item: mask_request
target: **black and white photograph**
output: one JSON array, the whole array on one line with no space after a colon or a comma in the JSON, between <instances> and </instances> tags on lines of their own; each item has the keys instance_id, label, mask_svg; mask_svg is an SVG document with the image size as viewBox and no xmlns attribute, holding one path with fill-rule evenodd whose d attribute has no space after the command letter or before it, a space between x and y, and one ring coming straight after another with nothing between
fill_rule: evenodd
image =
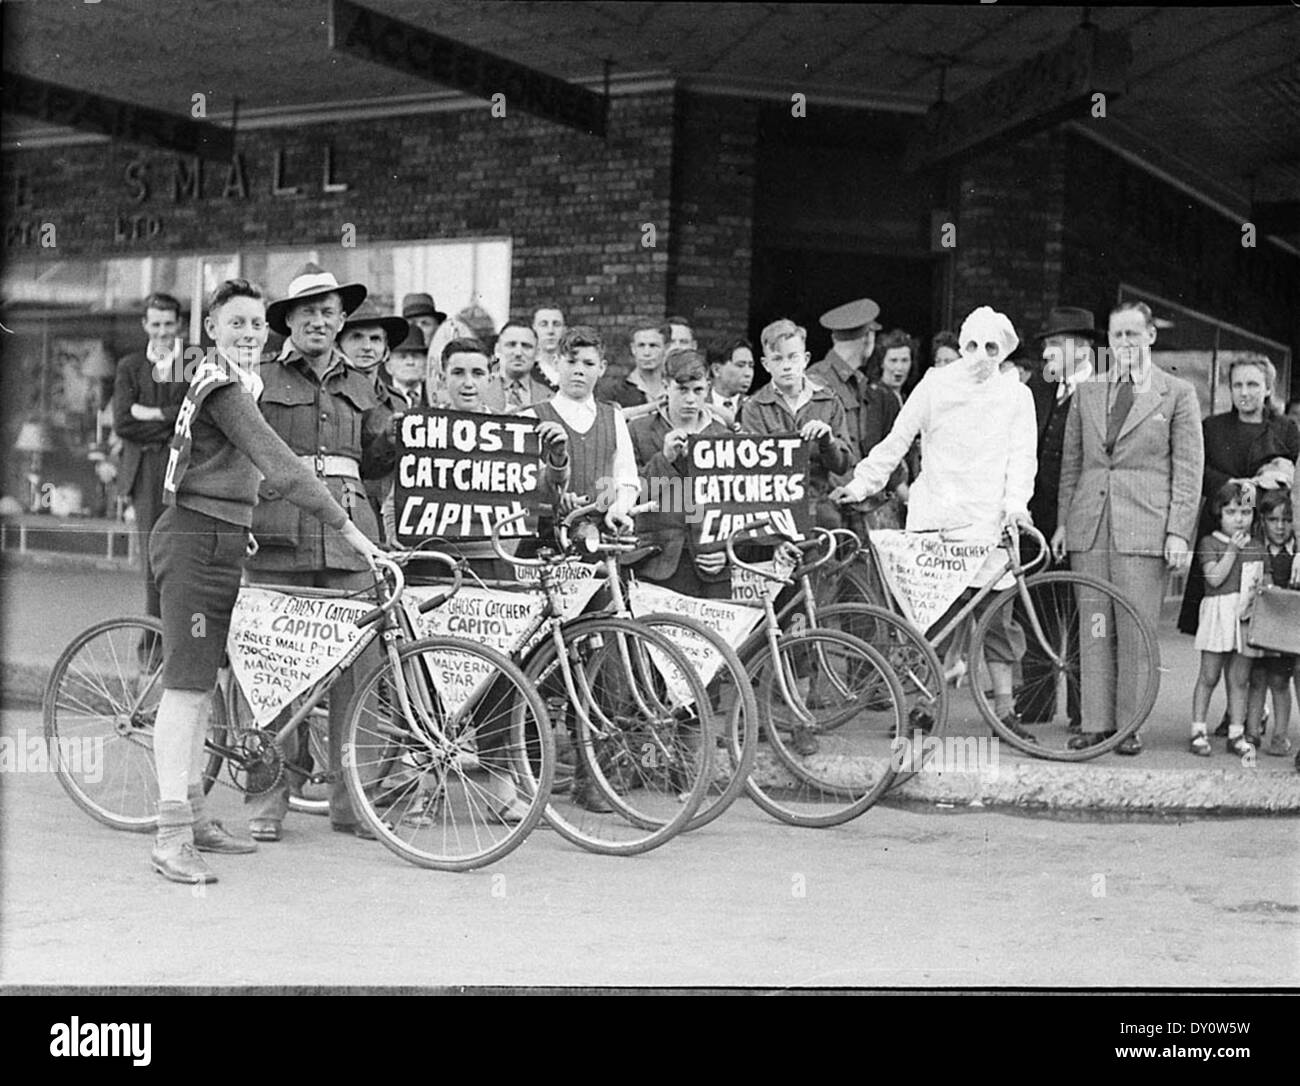
<instances>
[{"instance_id":1,"label":"black and white photograph","mask_svg":"<svg viewBox=\"0 0 1300 1086\"><path fill-rule=\"evenodd\" d=\"M137 1004L76 1004L79 994L847 993L1061 996L1091 1015L1078 1056L1087 1068L1166 1059L1265 1066L1284 1051L1282 995L1300 979L1300 4L1224 7L420 0L3 0L0 358L0 993L61 998L33 1052L167 1067L180 1034ZM1032 997L997 1015L1059 1025L1074 1014Z\"/></svg>"}]
</instances>

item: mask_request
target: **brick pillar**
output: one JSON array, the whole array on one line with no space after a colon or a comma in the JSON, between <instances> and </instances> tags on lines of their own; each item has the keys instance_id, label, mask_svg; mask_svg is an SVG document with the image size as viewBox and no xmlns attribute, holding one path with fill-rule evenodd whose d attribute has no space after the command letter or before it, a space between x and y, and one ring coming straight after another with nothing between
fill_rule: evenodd
<instances>
[{"instance_id":1,"label":"brick pillar","mask_svg":"<svg viewBox=\"0 0 1300 1086\"><path fill-rule=\"evenodd\" d=\"M672 178L671 225L668 244L667 313L687 316L702 341L743 334L748 326L751 276L757 105L745 99L680 93L677 102Z\"/></svg>"},{"instance_id":2,"label":"brick pillar","mask_svg":"<svg viewBox=\"0 0 1300 1086\"><path fill-rule=\"evenodd\" d=\"M1065 180L1064 135L1057 129L1029 137L970 158L958 165L957 246L955 256L954 329L976 306L987 305L1008 314L1024 343L1041 326L1049 309L1059 303L1062 267Z\"/></svg>"}]
</instances>

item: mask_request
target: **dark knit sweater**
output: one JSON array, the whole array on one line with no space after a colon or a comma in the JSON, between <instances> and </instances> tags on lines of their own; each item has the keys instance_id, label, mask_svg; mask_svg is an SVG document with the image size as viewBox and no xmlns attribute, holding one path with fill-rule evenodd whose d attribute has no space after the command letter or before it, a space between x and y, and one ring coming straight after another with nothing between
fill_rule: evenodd
<instances>
[{"instance_id":1,"label":"dark knit sweater","mask_svg":"<svg viewBox=\"0 0 1300 1086\"><path fill-rule=\"evenodd\" d=\"M349 518L320 481L290 450L265 421L253 397L233 383L215 389L206 395L191 425L192 442L189 466L177 484L176 504L230 523L250 527L262 476L284 496L331 527L340 529Z\"/></svg>"}]
</instances>

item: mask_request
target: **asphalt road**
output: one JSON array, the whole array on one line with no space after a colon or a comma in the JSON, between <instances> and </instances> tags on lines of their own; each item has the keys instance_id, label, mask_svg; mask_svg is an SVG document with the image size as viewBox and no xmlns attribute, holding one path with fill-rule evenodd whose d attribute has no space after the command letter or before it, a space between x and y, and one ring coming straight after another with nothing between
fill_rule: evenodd
<instances>
[{"instance_id":1,"label":"asphalt road","mask_svg":"<svg viewBox=\"0 0 1300 1086\"><path fill-rule=\"evenodd\" d=\"M51 775L6 773L3 779L3 915L0 919L0 982L5 984L148 985L422 985L1065 986L1293 986L1300 982L1300 827L1294 819L1246 819L1173 823L1059 821L995 813L876 808L849 826L817 831L783 827L743 802L712 826L640 858L607 858L581 853L541 828L518 851L491 868L461 876L416 869L376 844L333 833L324 819L291 814L284 839L252 856L212 858L222 881L202 889L167 883L148 869L149 836L110 831L78 811ZM2 733L39 733L38 712L0 713ZM232 824L240 822L237 796L222 791L213 808Z\"/></svg>"}]
</instances>

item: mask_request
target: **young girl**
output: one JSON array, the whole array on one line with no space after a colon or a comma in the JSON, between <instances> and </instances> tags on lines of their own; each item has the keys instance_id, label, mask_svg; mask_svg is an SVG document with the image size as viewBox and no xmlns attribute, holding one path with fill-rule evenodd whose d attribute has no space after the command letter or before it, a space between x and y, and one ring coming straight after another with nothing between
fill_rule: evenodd
<instances>
[{"instance_id":1,"label":"young girl","mask_svg":"<svg viewBox=\"0 0 1300 1086\"><path fill-rule=\"evenodd\" d=\"M1208 511L1220 529L1201 539L1195 556L1205 575L1206 593L1201 603L1196 646L1201 652L1201 664L1193 695L1191 752L1204 757L1212 754L1205 724L1209 700L1226 666L1226 687L1230 719L1227 752L1240 756L1254 751L1244 734L1249 681L1253 660L1263 653L1246 645L1244 615L1263 572L1264 552L1252 535L1256 489L1249 483L1235 480L1225 483L1212 497Z\"/></svg>"},{"instance_id":2,"label":"young girl","mask_svg":"<svg viewBox=\"0 0 1300 1086\"><path fill-rule=\"evenodd\" d=\"M1263 532L1265 559L1265 582L1284 588L1300 588L1300 559L1297 554L1290 495L1286 489L1279 488L1262 492L1258 513ZM1266 652L1252 672L1250 712L1247 720L1257 720L1262 716L1265 687L1271 694L1273 723L1265 753L1276 756L1288 756L1292 750L1288 735L1291 710L1290 686L1292 676L1300 665L1300 656Z\"/></svg>"}]
</instances>

